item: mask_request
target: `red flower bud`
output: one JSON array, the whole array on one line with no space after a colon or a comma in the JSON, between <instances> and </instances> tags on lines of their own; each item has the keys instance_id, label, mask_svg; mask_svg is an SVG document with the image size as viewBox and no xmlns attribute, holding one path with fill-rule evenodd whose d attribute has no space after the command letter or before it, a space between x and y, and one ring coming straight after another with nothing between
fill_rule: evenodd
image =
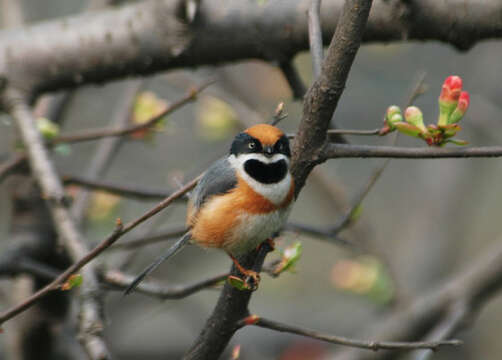
<instances>
[{"instance_id":1,"label":"red flower bud","mask_svg":"<svg viewBox=\"0 0 502 360\"><path fill-rule=\"evenodd\" d=\"M470 101L470 97L468 92L464 91L460 94L457 105L455 109L450 116L449 119L448 124L452 124L456 123L462 119L468 108Z\"/></svg>"},{"instance_id":2,"label":"red flower bud","mask_svg":"<svg viewBox=\"0 0 502 360\"><path fill-rule=\"evenodd\" d=\"M449 122L449 118L452 113L456 107L461 93L462 87L462 79L458 76L450 76L446 78L443 84L441 93L439 99L439 113L438 126L446 126Z\"/></svg>"},{"instance_id":3,"label":"red flower bud","mask_svg":"<svg viewBox=\"0 0 502 360\"><path fill-rule=\"evenodd\" d=\"M462 88L462 79L458 76L448 76L444 82L442 87L442 91L440 97L440 101L445 101L454 102L458 101Z\"/></svg>"},{"instance_id":4,"label":"red flower bud","mask_svg":"<svg viewBox=\"0 0 502 360\"><path fill-rule=\"evenodd\" d=\"M457 106L458 109L465 114L465 112L466 112L470 102L470 97L468 92L464 91L462 92L461 92Z\"/></svg>"}]
</instances>

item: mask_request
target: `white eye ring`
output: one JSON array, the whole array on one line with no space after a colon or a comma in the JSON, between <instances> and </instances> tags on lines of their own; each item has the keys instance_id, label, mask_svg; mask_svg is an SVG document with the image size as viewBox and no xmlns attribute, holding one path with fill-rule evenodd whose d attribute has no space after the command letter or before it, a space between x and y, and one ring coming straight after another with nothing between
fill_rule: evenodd
<instances>
[{"instance_id":1,"label":"white eye ring","mask_svg":"<svg viewBox=\"0 0 502 360\"><path fill-rule=\"evenodd\" d=\"M254 149L256 145L254 142L250 142L248 145L249 149Z\"/></svg>"}]
</instances>

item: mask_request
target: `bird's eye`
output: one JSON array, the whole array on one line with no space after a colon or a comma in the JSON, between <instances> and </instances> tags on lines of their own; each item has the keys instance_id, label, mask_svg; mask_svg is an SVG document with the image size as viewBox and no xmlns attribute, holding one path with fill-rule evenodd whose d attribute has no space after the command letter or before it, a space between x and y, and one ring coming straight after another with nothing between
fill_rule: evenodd
<instances>
[{"instance_id":1,"label":"bird's eye","mask_svg":"<svg viewBox=\"0 0 502 360\"><path fill-rule=\"evenodd\" d=\"M257 145L253 142L250 142L248 145L249 149L254 149L256 146Z\"/></svg>"},{"instance_id":2,"label":"bird's eye","mask_svg":"<svg viewBox=\"0 0 502 360\"><path fill-rule=\"evenodd\" d=\"M284 149L284 144L283 143L279 143L278 145L278 149L281 153Z\"/></svg>"}]
</instances>

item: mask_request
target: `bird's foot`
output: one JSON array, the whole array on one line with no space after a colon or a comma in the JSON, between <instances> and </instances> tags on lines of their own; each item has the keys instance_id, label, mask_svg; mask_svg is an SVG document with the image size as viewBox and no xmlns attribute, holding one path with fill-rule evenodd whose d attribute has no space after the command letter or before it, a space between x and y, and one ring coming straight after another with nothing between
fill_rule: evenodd
<instances>
[{"instance_id":1,"label":"bird's foot","mask_svg":"<svg viewBox=\"0 0 502 360\"><path fill-rule=\"evenodd\" d=\"M247 269L249 270L241 271L241 272L244 276L244 282L249 288L249 290L253 291L257 290L258 286L260 282L261 278L260 274L255 271L251 270Z\"/></svg>"},{"instance_id":2,"label":"bird's foot","mask_svg":"<svg viewBox=\"0 0 502 360\"><path fill-rule=\"evenodd\" d=\"M245 276L242 280L245 285L242 287L248 290L253 291L257 289L260 282L261 278L258 272L255 271L250 269L246 269L238 262L236 258L229 254L236 267L241 274Z\"/></svg>"}]
</instances>

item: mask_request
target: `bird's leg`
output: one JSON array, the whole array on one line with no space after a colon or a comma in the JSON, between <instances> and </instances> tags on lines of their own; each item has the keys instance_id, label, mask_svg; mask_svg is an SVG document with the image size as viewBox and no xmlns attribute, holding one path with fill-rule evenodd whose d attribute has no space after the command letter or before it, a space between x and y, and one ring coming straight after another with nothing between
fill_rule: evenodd
<instances>
[{"instance_id":1,"label":"bird's leg","mask_svg":"<svg viewBox=\"0 0 502 360\"><path fill-rule=\"evenodd\" d=\"M261 278L258 272L255 271L250 269L245 269L238 261L234 256L229 253L227 253L234 263L240 273L242 273L245 277L244 281L250 285L253 291L257 289L259 283ZM252 281L248 281L251 280L252 278Z\"/></svg>"}]
</instances>

